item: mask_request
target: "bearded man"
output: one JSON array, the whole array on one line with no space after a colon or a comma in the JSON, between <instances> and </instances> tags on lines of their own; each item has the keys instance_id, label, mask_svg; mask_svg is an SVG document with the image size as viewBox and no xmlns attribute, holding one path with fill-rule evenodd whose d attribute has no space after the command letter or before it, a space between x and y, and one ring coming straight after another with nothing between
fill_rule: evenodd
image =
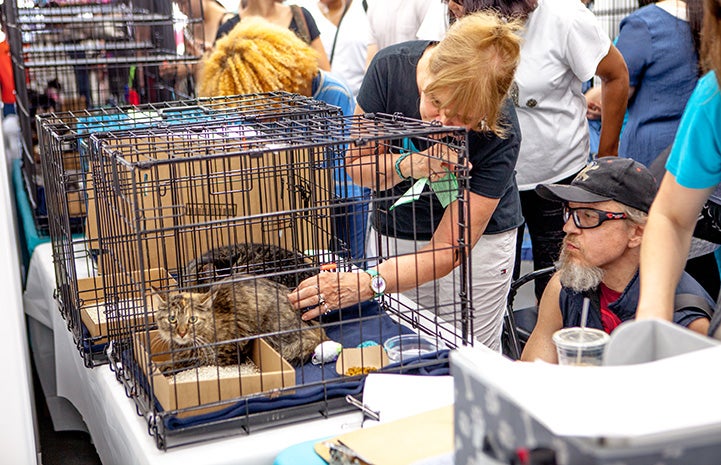
<instances>
[{"instance_id":1,"label":"bearded man","mask_svg":"<svg viewBox=\"0 0 721 465\"><path fill-rule=\"evenodd\" d=\"M580 326L584 299L589 298L589 308L586 326L611 333L621 322L634 319L639 297L639 276L640 248L648 212L657 190L657 185L651 173L642 165L630 159L606 157L592 163L577 175L570 185L551 184L536 186L536 192L543 198L563 202L565 237L559 259L556 265L557 271L550 281L540 301L537 323L523 351L522 360L531 361L538 359L557 364L557 354L552 338L554 332L565 327ZM684 273L676 290L676 307L674 322L702 334L707 333L714 302L697 282L689 275Z\"/></svg>"}]
</instances>

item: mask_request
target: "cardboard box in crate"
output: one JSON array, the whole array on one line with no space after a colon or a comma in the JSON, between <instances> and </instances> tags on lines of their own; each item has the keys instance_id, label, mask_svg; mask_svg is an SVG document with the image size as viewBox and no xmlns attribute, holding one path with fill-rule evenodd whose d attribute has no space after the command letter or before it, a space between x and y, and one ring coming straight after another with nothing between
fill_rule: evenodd
<instances>
[{"instance_id":1,"label":"cardboard box in crate","mask_svg":"<svg viewBox=\"0 0 721 465\"><path fill-rule=\"evenodd\" d=\"M139 283L141 282L141 272L133 272L125 276L120 275L83 278L78 280L78 293L81 304L80 311L82 321L92 337L101 337L99 343L105 342L108 334L108 318L118 318L126 322L129 318L132 326L139 325L148 325L154 322L152 294L140 295ZM164 268L147 270L142 274L145 282L160 289L174 288L178 284ZM120 309L116 316L106 315L106 297L105 290L106 286L120 291L117 307Z\"/></svg>"},{"instance_id":2,"label":"cardboard box in crate","mask_svg":"<svg viewBox=\"0 0 721 465\"><path fill-rule=\"evenodd\" d=\"M113 256L137 257L142 255L149 268L164 267L172 272L211 249L232 243L251 242L276 245L292 251L294 244L301 244L308 249L329 249L331 235L332 169L324 167L323 151L306 148L287 150L263 151L253 146L245 146L243 140L231 141L224 145L204 147L201 142L178 135L140 139L131 144L125 139L106 141L105 152L115 150L114 155L130 164L138 163L132 170L120 165L112 174L110 199L103 194L98 212L91 206L88 210L87 235L91 245L96 246L98 237L116 236L119 240L105 243L103 248L106 252L100 261L101 271L107 259L112 267ZM141 241L122 240L122 237L134 237L140 231ZM126 219L118 223L116 228L106 223L115 221L119 215ZM195 255L182 258L185 251L194 251ZM206 152L207 158L197 159L198 154ZM217 156L221 151L238 154ZM148 163L149 153L157 163ZM97 215L102 229L98 232Z\"/></svg>"},{"instance_id":3,"label":"cardboard box in crate","mask_svg":"<svg viewBox=\"0 0 721 465\"><path fill-rule=\"evenodd\" d=\"M154 395L165 411L180 410L178 417L184 417L206 413L225 408L228 404L211 406L204 408L193 408L222 401L237 399L253 394L295 386L295 371L292 365L288 362L263 339L252 340L251 360L260 371L255 374L214 375L205 377L196 374L201 370L190 369L186 374L191 376L182 376L182 381L174 376L165 376L154 364L169 361L168 345L159 338L157 330L146 333L136 334L134 338L135 358L148 379L148 384L152 387ZM147 345L148 339L152 350L148 351ZM200 367L211 368L210 372L215 372L214 367ZM183 412L182 409L194 409Z\"/></svg>"}]
</instances>

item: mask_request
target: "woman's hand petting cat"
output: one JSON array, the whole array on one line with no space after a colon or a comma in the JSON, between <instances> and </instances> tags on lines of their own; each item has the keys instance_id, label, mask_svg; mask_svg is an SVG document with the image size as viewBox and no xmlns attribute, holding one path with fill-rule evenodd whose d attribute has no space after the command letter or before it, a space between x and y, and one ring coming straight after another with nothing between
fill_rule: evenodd
<instances>
[{"instance_id":1,"label":"woman's hand petting cat","mask_svg":"<svg viewBox=\"0 0 721 465\"><path fill-rule=\"evenodd\" d=\"M308 278L300 283L288 296L291 306L295 309L303 312L302 319L307 321L326 313L371 299L374 295L370 287L370 277L367 273L335 272L321 272L315 276Z\"/></svg>"}]
</instances>

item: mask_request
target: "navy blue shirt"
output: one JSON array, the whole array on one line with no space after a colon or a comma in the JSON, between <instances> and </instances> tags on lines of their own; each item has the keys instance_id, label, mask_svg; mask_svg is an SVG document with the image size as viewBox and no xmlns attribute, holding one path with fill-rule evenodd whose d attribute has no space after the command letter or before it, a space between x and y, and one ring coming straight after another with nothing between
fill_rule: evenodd
<instances>
[{"instance_id":1,"label":"navy blue shirt","mask_svg":"<svg viewBox=\"0 0 721 465\"><path fill-rule=\"evenodd\" d=\"M499 203L486 228L485 234L501 233L519 227L523 222L518 191L515 178L515 168L521 140L521 134L513 104L508 99L503 108L501 118L507 127L506 136L501 138L491 133L469 132L469 160L472 165L470 184L470 191L485 197L499 199ZM366 112L391 114L398 113L410 118L421 119L419 107L420 95L416 80L417 63L424 52L434 42L428 41L410 41L385 48L378 52L372 61L366 73L357 98L358 105ZM379 199L389 199L376 201L372 220L373 228L387 236L411 240L429 240L442 218L444 210L436 196L424 195L414 202L399 206L389 212L389 207L412 186L415 180L406 180L394 186L388 195L379 195Z\"/></svg>"},{"instance_id":2,"label":"navy blue shirt","mask_svg":"<svg viewBox=\"0 0 721 465\"><path fill-rule=\"evenodd\" d=\"M559 303L563 320L563 328L581 326L581 317L584 297L588 296L590 301L586 327L604 330L601 319L599 289L588 292L579 293L562 286L559 297ZM618 300L609 304L609 310L616 314L622 322L632 320L635 316L638 304L640 289L639 274L638 270ZM710 309L714 309L715 303L697 281L684 271L676 289L676 295L683 294L691 294L699 296L705 299ZM673 317L673 322L686 327L698 318L709 317L702 309L691 307L675 310Z\"/></svg>"}]
</instances>

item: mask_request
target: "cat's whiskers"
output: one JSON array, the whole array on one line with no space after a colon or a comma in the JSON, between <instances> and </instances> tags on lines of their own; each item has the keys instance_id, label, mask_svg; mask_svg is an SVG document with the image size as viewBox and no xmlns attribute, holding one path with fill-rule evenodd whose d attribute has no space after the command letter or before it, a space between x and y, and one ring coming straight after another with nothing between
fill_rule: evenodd
<instances>
[{"instance_id":1,"label":"cat's whiskers","mask_svg":"<svg viewBox=\"0 0 721 465\"><path fill-rule=\"evenodd\" d=\"M167 341L163 341L162 334L157 338L152 338L150 342L150 355L154 354L158 352L162 352L167 350Z\"/></svg>"}]
</instances>

